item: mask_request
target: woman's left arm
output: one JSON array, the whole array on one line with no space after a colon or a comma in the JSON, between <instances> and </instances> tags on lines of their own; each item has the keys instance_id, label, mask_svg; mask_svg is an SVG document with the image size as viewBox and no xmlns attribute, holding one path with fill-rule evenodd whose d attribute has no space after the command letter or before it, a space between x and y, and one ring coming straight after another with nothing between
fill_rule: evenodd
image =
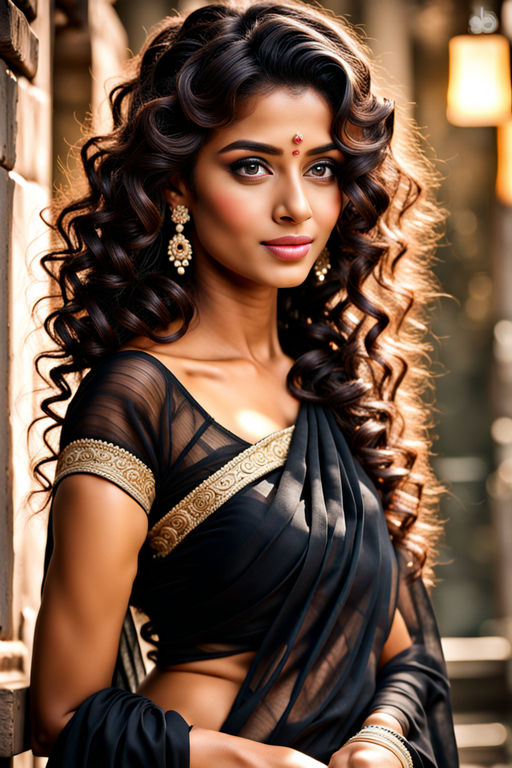
<instances>
[{"instance_id":1,"label":"woman's left arm","mask_svg":"<svg viewBox=\"0 0 512 768\"><path fill-rule=\"evenodd\" d=\"M413 643L405 622L399 610L396 608L391 629L388 637L382 651L378 666L379 670L386 664L402 652L411 647ZM397 730L402 736L407 736L409 725L406 715L395 708L388 706L380 706L373 711L364 722L364 725L380 725Z\"/></svg>"},{"instance_id":2,"label":"woman's left arm","mask_svg":"<svg viewBox=\"0 0 512 768\"><path fill-rule=\"evenodd\" d=\"M346 744L333 755L329 763L329 768L369 768L377 765L381 768L401 768L401 761L387 748L368 741L361 740ZM412 645L412 640L402 615L396 610L394 616L392 626L379 661L379 669L389 661ZM377 707L365 720L363 726L376 725L391 729L402 736L407 736L407 718L398 711L390 707Z\"/></svg>"}]
</instances>

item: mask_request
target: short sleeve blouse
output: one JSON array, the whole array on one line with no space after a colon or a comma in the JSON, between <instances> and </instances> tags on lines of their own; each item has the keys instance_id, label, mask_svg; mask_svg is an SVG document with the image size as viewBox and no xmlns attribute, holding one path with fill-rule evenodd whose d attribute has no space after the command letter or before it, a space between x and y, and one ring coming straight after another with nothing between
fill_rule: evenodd
<instances>
[{"instance_id":1,"label":"short sleeve blouse","mask_svg":"<svg viewBox=\"0 0 512 768\"><path fill-rule=\"evenodd\" d=\"M100 363L84 377L68 407L62 431L54 488L71 473L90 473L112 481L133 497L148 514L148 537L141 550L131 601L150 618L144 635L158 646L159 665L256 649L282 601L300 559L296 531L290 528L283 540L283 553L275 573L278 587L264 599L260 579L253 581L253 591L238 591L226 604L226 615L209 616L213 597L224 592L245 569L248 557L266 549L277 519L269 513L294 428L287 428L252 445L216 422L157 358L139 350L125 350ZM234 485L224 493L223 504L217 504L215 514L201 515L193 522L178 520L174 543L158 553L151 535L166 516L193 491L215 477L247 453L255 455L248 485L237 493ZM244 461L244 475L251 462ZM303 539L307 528L298 533Z\"/></svg>"}]
</instances>

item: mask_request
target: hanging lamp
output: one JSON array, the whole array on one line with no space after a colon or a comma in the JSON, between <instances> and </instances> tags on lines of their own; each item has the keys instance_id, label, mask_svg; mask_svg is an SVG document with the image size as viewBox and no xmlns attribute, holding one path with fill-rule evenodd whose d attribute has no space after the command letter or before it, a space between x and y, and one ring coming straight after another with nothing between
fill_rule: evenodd
<instances>
[{"instance_id":1,"label":"hanging lamp","mask_svg":"<svg viewBox=\"0 0 512 768\"><path fill-rule=\"evenodd\" d=\"M495 33L498 23L495 14L482 8L479 15L474 15L470 20L470 34L454 36L449 42L449 81L447 97L447 118L452 124L460 126L485 126L498 125L510 119L512 115L512 98L510 60L510 45L508 39L503 35Z\"/></svg>"}]
</instances>

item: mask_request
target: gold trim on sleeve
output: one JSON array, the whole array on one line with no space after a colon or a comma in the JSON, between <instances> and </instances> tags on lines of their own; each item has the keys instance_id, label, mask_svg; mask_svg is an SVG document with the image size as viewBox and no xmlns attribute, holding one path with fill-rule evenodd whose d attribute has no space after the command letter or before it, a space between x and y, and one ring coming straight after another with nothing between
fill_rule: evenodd
<instances>
[{"instance_id":1,"label":"gold trim on sleeve","mask_svg":"<svg viewBox=\"0 0 512 768\"><path fill-rule=\"evenodd\" d=\"M153 473L141 460L128 451L114 444L102 440L89 438L82 438L69 443L58 456L54 485L64 477L73 473L84 473L97 475L114 483L131 495L143 508L148 515L155 496L155 482Z\"/></svg>"},{"instance_id":2,"label":"gold trim on sleeve","mask_svg":"<svg viewBox=\"0 0 512 768\"><path fill-rule=\"evenodd\" d=\"M241 452L209 477L204 480L176 505L149 530L148 539L152 548L156 550L156 557L165 557L184 539L186 535L206 519L229 499L248 484L281 466L285 463L294 427L292 426L268 436Z\"/></svg>"}]
</instances>

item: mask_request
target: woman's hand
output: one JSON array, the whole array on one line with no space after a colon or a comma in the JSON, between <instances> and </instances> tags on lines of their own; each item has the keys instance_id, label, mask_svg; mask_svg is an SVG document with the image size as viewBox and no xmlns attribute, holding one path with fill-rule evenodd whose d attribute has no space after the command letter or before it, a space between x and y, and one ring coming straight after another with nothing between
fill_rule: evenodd
<instances>
[{"instance_id":1,"label":"woman's hand","mask_svg":"<svg viewBox=\"0 0 512 768\"><path fill-rule=\"evenodd\" d=\"M190 768L210 768L214 765L218 768L326 768L324 764L292 748L264 744L256 741L224 733L197 727L193 727L190 733Z\"/></svg>"},{"instance_id":2,"label":"woman's hand","mask_svg":"<svg viewBox=\"0 0 512 768\"><path fill-rule=\"evenodd\" d=\"M359 740L346 744L332 756L327 768L401 768L401 761L391 750L369 741ZM362 726L379 725L395 731L399 734L403 735L401 724L396 718L387 712L378 711L369 715Z\"/></svg>"},{"instance_id":3,"label":"woman's hand","mask_svg":"<svg viewBox=\"0 0 512 768\"><path fill-rule=\"evenodd\" d=\"M391 751L384 747L368 742L358 741L345 745L332 756L327 768L401 768L401 762Z\"/></svg>"}]
</instances>

